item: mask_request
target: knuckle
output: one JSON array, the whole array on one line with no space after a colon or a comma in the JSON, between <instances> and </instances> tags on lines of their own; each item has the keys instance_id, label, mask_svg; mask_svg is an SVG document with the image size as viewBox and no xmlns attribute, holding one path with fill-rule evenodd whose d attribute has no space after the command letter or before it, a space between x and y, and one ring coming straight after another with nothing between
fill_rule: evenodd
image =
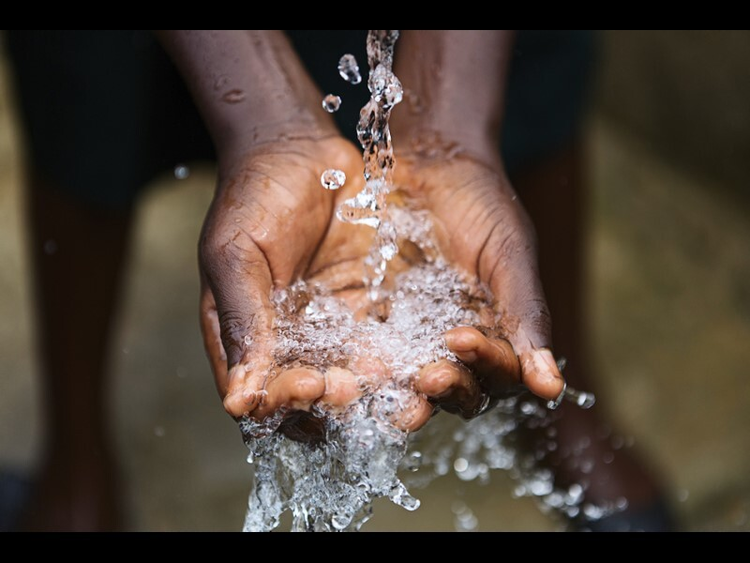
<instances>
[{"instance_id":1,"label":"knuckle","mask_svg":"<svg viewBox=\"0 0 750 563\"><path fill-rule=\"evenodd\" d=\"M298 377L293 384L293 394L298 399L309 399L311 400L317 398L323 394L325 390L325 384L323 379L312 374L306 374Z\"/></svg>"}]
</instances>

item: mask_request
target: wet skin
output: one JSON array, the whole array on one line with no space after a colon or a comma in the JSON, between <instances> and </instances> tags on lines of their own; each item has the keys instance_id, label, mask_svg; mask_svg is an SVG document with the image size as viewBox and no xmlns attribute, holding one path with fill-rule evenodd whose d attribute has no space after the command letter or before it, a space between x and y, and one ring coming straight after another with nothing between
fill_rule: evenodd
<instances>
[{"instance_id":1,"label":"wet skin","mask_svg":"<svg viewBox=\"0 0 750 563\"><path fill-rule=\"evenodd\" d=\"M281 370L269 378L274 346L272 290L287 286L299 277L328 285L360 314L370 306L362 279L363 261L372 245L373 229L342 223L333 216L337 204L362 189L362 156L349 142L337 137L264 144L220 173L219 185L205 224L199 250L202 276L201 323L218 390L228 413L236 418L245 415L261 420L283 408L289 415L308 410L317 402L336 410L356 399L362 391L362 374L370 385L391 376L378 361L361 361L355 372L334 367L325 372L303 367ZM411 153L398 162L396 181L409 205L429 210L445 257L458 268L488 285L498 298L495 307L502 319L487 336L472 327L457 327L440 336L463 363L444 360L422 367L412 384L414 398L393 422L407 430L416 430L428 420L435 406L469 417L478 412L487 395L496 399L520 382L545 400L559 396L563 383L541 334L549 327L536 273L532 227L500 170L459 155L448 162ZM320 172L329 166L345 171L348 181L338 192L325 191L320 185ZM393 273L410 266L408 262L398 258L391 264ZM490 310L479 316L494 318Z\"/></svg>"},{"instance_id":2,"label":"wet skin","mask_svg":"<svg viewBox=\"0 0 750 563\"><path fill-rule=\"evenodd\" d=\"M354 308L363 306L362 261L370 247L373 230L342 224L332 216L336 205L362 188L362 153L341 138L330 116L319 107L322 97L282 32L268 31L164 33L161 37L191 89L215 143L219 157L219 180L200 243L201 324L217 387L227 410L234 418L247 414L261 419L281 408L304 413L317 400L338 408L360 393L349 374L302 369L283 371L265 381L274 346L271 292L302 277L335 286ZM505 177L496 145L503 109L505 74L513 34L509 32L404 32L396 52L396 73L420 107L418 113L395 107L391 123L396 141L396 183L415 207L430 210L444 254L457 267L490 286L503 322L487 337L472 328L457 328L442 336L465 365L442 362L422 368L413 385L416 398L397 423L410 430L425 423L435 403L454 411L473 415L486 393L495 397L519 382L544 399L557 398L564 384L551 355L549 317L537 270L533 228ZM321 188L319 178L324 168L341 168L349 179L343 189L330 193ZM372 378L390 377L374 362L360 374ZM228 103L226 93L240 90L245 95L238 103ZM433 148L451 147L450 154L434 154Z\"/></svg>"}]
</instances>

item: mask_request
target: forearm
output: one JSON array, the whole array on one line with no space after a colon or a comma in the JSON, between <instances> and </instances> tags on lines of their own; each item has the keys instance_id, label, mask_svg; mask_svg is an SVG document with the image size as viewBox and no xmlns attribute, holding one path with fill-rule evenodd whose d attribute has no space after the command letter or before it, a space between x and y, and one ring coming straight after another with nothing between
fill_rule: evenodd
<instances>
[{"instance_id":1,"label":"forearm","mask_svg":"<svg viewBox=\"0 0 750 563\"><path fill-rule=\"evenodd\" d=\"M221 157L223 153L248 150L259 143L300 137L316 138L334 134L335 126L330 118L320 107L321 96L283 32L275 30L201 31L159 31L158 36L179 69L192 93Z\"/></svg>"},{"instance_id":2,"label":"forearm","mask_svg":"<svg viewBox=\"0 0 750 563\"><path fill-rule=\"evenodd\" d=\"M483 159L495 158L503 112L506 76L514 37L512 31L410 30L403 32L397 48L395 71L407 92L405 103L394 111L391 129L400 146L408 151L409 145L422 144L426 138L449 144L457 144L467 152Z\"/></svg>"}]
</instances>

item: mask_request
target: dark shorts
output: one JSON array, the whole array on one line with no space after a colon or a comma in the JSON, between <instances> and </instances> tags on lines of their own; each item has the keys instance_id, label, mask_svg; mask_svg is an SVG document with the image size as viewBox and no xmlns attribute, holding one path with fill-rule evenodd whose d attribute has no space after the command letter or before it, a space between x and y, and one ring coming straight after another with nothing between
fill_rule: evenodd
<instances>
[{"instance_id":1,"label":"dark shorts","mask_svg":"<svg viewBox=\"0 0 750 563\"><path fill-rule=\"evenodd\" d=\"M211 142L196 110L173 65L150 33L142 31L9 31L7 37L30 159L36 170L73 197L91 205L123 208L133 203L140 189L157 175L181 163L214 158ZM590 32L529 32L519 33L510 74L502 145L507 168L512 173L547 157L570 142L578 132L586 103L594 41ZM365 71L365 31L289 31L295 47L324 94L332 92L341 96L344 103L334 116L344 134L353 139L359 108L367 101L368 93L364 82L357 86L348 85L337 75L337 61L346 51L354 54Z\"/></svg>"}]
</instances>

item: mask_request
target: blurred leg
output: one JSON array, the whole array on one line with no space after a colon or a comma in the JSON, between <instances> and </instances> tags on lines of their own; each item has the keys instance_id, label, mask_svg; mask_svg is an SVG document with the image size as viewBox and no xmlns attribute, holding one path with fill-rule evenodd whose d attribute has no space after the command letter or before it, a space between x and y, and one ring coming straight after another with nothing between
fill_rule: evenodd
<instances>
[{"instance_id":1,"label":"blurred leg","mask_svg":"<svg viewBox=\"0 0 750 563\"><path fill-rule=\"evenodd\" d=\"M44 430L44 448L36 488L22 524L24 528L56 530L110 530L119 527L118 501L109 420L105 366L113 318L127 246L132 214L130 209L115 211L92 208L75 201L32 171L29 175L29 206L31 251L36 293L38 349L42 374L42 406Z\"/></svg>"},{"instance_id":2,"label":"blurred leg","mask_svg":"<svg viewBox=\"0 0 750 563\"><path fill-rule=\"evenodd\" d=\"M553 321L553 339L556 357L564 356L568 361L564 375L571 386L586 391L596 391L591 371L587 337L586 314L587 292L585 272L586 196L582 149L575 144L512 179L537 228L539 244L541 275ZM613 449L606 419L606 407L601 402L588 411L565 402L559 409L561 417L556 424L559 447L551 461L557 467L557 480L561 484L588 482L586 501L611 501L624 496L633 508L648 505L657 495L657 485L651 473L631 449ZM580 455L566 455L577 449L581 450Z\"/></svg>"}]
</instances>

